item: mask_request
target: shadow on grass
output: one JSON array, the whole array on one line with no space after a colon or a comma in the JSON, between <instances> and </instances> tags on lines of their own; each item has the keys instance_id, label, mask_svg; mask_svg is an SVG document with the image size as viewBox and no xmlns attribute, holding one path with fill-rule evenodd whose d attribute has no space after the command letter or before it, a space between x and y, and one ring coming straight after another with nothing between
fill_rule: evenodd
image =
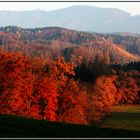
<instances>
[{"instance_id":1,"label":"shadow on grass","mask_svg":"<svg viewBox=\"0 0 140 140\"><path fill-rule=\"evenodd\" d=\"M123 137L128 137L126 138L132 137L130 138L136 137L140 137L140 131L131 131L107 128L102 128L94 126L87 126L70 124L55 122L48 122L43 120L39 120L23 118L9 115L0 115L0 137L14 137L18 138L18 137L22 138L31 137L35 138L34 137L38 138L43 137L47 138L51 137L56 138L62 138L60 137L67 138L76 138L84 137L97 138L101 138L105 137L107 138L112 137L110 138Z\"/></svg>"}]
</instances>

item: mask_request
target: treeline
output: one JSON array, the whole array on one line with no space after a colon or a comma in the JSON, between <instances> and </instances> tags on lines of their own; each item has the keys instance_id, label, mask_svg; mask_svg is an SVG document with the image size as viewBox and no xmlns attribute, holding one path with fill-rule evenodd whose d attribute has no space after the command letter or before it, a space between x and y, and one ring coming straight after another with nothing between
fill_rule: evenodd
<instances>
[{"instance_id":1,"label":"treeline","mask_svg":"<svg viewBox=\"0 0 140 140\"><path fill-rule=\"evenodd\" d=\"M140 62L131 62L127 64L112 64L112 68L116 69L118 71L122 70L125 71L129 71L133 70L140 71Z\"/></svg>"},{"instance_id":2,"label":"treeline","mask_svg":"<svg viewBox=\"0 0 140 140\"><path fill-rule=\"evenodd\" d=\"M120 47L124 49L128 52L133 54L140 55L140 36L139 34L123 33L117 33L107 34L109 33L104 34L100 33L100 34L98 33L97 35L98 37L111 40L114 44L116 44Z\"/></svg>"},{"instance_id":3,"label":"treeline","mask_svg":"<svg viewBox=\"0 0 140 140\"><path fill-rule=\"evenodd\" d=\"M34 57L32 58L22 54L18 53L13 53L2 51L0 51L0 105L0 114L12 114L22 116L31 117L39 119L43 119L51 121L59 121L82 124L92 124L99 120L108 112L113 105L124 104L140 104L140 71L136 69L131 69L124 72L123 67L118 69L116 64L115 67L105 63L106 61L95 62L91 62L83 60L81 64L80 64L75 67L74 64L65 61L63 57L59 57L54 60L45 60L39 57Z\"/></svg>"},{"instance_id":4,"label":"treeline","mask_svg":"<svg viewBox=\"0 0 140 140\"><path fill-rule=\"evenodd\" d=\"M105 61L92 61L94 62L84 60L82 63L75 68L76 78L77 79L78 79L81 81L86 82L90 84L92 83L96 83L97 79L101 77L101 76L112 77L113 79L113 84L115 87L117 91L116 90L116 94L113 94L116 100L114 104L114 105L123 104L139 104L140 102L140 62L133 62L126 64L106 64ZM110 88L109 86L108 88Z\"/></svg>"}]
</instances>

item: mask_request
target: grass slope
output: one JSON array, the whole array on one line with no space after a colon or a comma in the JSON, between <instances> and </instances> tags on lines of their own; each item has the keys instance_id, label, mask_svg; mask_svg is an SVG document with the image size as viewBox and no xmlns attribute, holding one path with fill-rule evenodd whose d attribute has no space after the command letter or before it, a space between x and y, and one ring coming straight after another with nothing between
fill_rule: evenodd
<instances>
[{"instance_id":1,"label":"grass slope","mask_svg":"<svg viewBox=\"0 0 140 140\"><path fill-rule=\"evenodd\" d=\"M93 126L89 126L77 125L63 123L55 122L48 122L43 120L39 120L24 118L15 116L7 115L0 115L0 135L1 139L3 137L9 138L8 137L12 138L13 137L19 138L20 137L25 138L29 137L36 138L34 137L43 138L43 137L50 138L48 137L59 138L61 137L66 138L74 138L79 137L77 138L84 137L90 137L94 138L94 137L98 138L105 137L109 137L113 138L118 137L140 137L140 131L118 130L109 128L102 128Z\"/></svg>"},{"instance_id":2,"label":"grass slope","mask_svg":"<svg viewBox=\"0 0 140 140\"><path fill-rule=\"evenodd\" d=\"M129 130L136 130L140 131L140 106L133 106L129 105L131 106L117 106L113 107L111 112L103 118L102 122L101 122L100 126L106 128L111 128Z\"/></svg>"}]
</instances>

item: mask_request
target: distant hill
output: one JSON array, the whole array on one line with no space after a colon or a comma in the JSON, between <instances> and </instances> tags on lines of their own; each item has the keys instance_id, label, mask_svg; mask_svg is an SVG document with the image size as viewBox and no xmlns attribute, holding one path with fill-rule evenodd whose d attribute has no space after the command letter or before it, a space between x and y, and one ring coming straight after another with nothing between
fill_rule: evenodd
<instances>
[{"instance_id":1,"label":"distant hill","mask_svg":"<svg viewBox=\"0 0 140 140\"><path fill-rule=\"evenodd\" d=\"M101 8L90 6L85 6L87 5L83 6L73 6L66 8L50 11L35 10L33 11L24 11L20 12L14 11L0 11L0 26L6 26L13 25L22 27L26 28L43 27L56 26L63 27L71 29L83 31L98 32L106 33L115 32L123 32L140 33L140 27L139 29L140 21L140 15L136 16L132 16L128 13L122 10L114 8Z\"/></svg>"},{"instance_id":2,"label":"distant hill","mask_svg":"<svg viewBox=\"0 0 140 140\"><path fill-rule=\"evenodd\" d=\"M20 51L25 54L27 54L31 56L36 56L47 59L54 59L55 57L63 55L67 61L72 61L75 63L79 63L83 59L90 60L94 61L93 60L97 59L107 61L107 63L127 63L131 61L139 61L140 59L140 37L136 36L116 34L101 34L84 32L72 30L69 30L65 28L56 27L38 28L30 29L26 29L14 26L7 26L9 27L0 28L0 48L10 51Z\"/></svg>"}]
</instances>

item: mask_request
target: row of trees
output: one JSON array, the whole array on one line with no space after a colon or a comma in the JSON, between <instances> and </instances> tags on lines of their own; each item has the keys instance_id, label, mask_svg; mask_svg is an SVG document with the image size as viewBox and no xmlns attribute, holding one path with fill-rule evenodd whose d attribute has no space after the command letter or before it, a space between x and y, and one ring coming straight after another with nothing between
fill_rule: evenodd
<instances>
[{"instance_id":1,"label":"row of trees","mask_svg":"<svg viewBox=\"0 0 140 140\"><path fill-rule=\"evenodd\" d=\"M110 109L112 105L121 104L138 104L140 100L140 88L140 71L136 70L126 71L120 70L122 69L113 68L103 62L98 63L92 62L94 63L83 61L84 62L76 67L72 64L68 62L65 62L64 58L60 57L54 60L45 61L39 57L30 58L19 53L11 53L3 51L0 51L0 105L0 114L12 114L21 116L32 117L38 119L43 119L51 121L59 121L82 124L91 124L95 122L100 120Z\"/></svg>"},{"instance_id":2,"label":"row of trees","mask_svg":"<svg viewBox=\"0 0 140 140\"><path fill-rule=\"evenodd\" d=\"M60 58L54 61L50 62L42 62L41 58L30 59L20 54L14 53L10 53L1 51L0 54L0 100L0 114L12 114L22 116L31 117L39 119L45 119L51 121L63 121L77 123L87 124L87 120L81 120L81 116L83 115L81 111L84 110L84 106L79 97L82 93L80 90L79 83L72 78L74 75L74 65L65 62L63 58ZM85 98L81 96L82 100L86 100ZM70 117L71 114L74 117Z\"/></svg>"}]
</instances>

